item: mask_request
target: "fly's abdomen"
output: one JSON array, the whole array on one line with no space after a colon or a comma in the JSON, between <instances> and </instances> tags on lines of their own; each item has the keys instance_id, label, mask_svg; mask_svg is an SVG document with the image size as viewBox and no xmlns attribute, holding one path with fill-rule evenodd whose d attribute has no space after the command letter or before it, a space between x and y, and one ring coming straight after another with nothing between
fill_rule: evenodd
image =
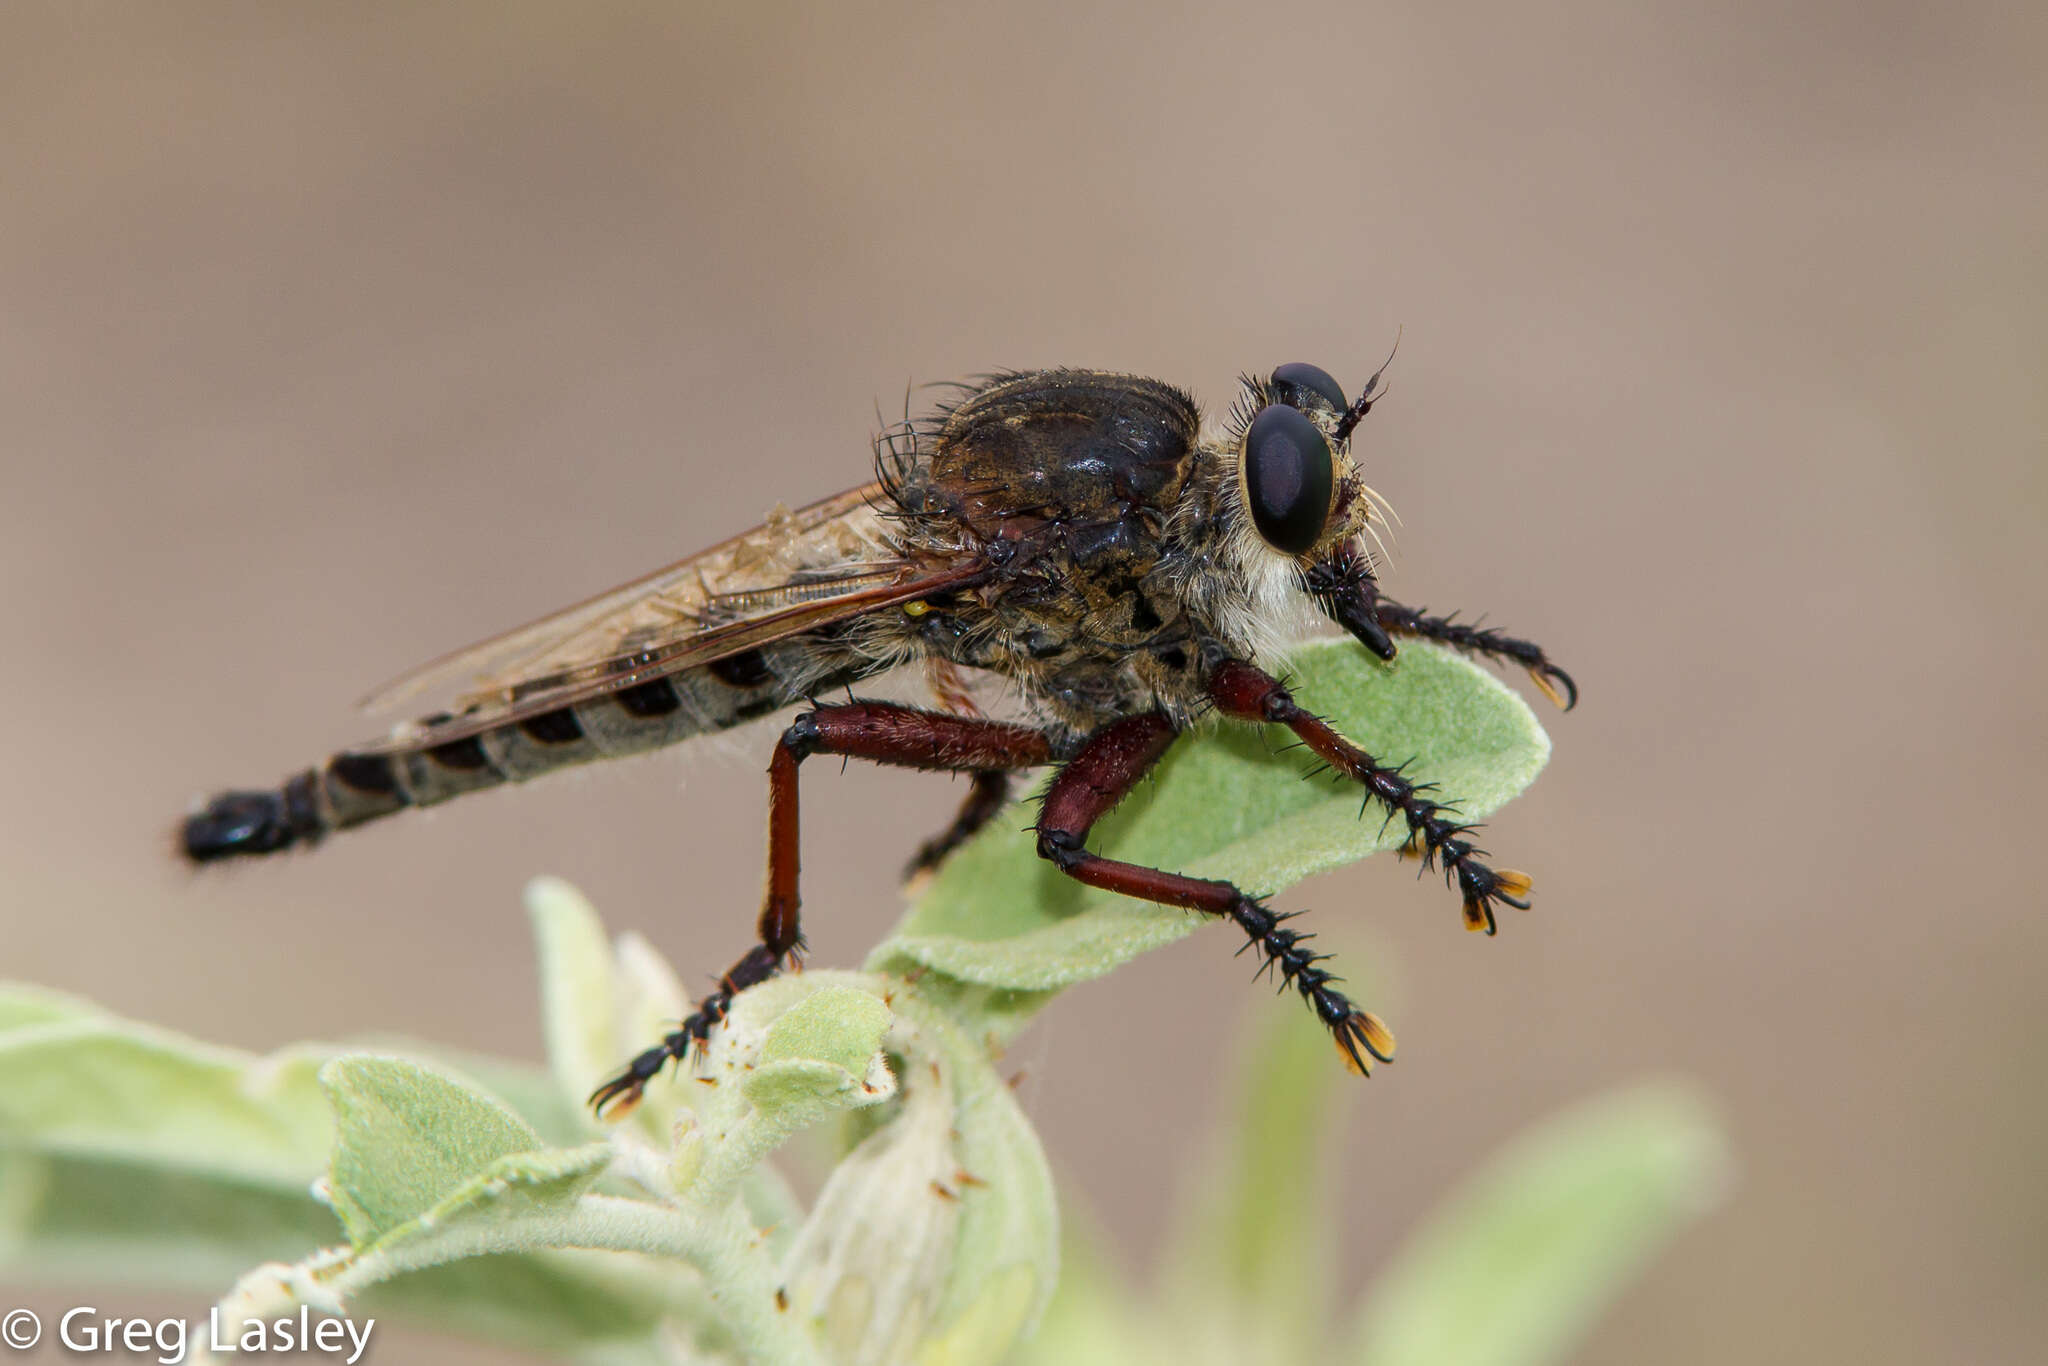
<instances>
[{"instance_id":1,"label":"fly's abdomen","mask_svg":"<svg viewBox=\"0 0 2048 1366\"><path fill-rule=\"evenodd\" d=\"M701 734L724 730L781 709L818 690L845 685L872 671L872 665L822 665L815 647L796 641L775 644L461 738L404 749L340 753L270 789L222 792L183 822L180 843L185 856L196 862L276 852L414 806L423 806L585 762L645 752Z\"/></svg>"}]
</instances>

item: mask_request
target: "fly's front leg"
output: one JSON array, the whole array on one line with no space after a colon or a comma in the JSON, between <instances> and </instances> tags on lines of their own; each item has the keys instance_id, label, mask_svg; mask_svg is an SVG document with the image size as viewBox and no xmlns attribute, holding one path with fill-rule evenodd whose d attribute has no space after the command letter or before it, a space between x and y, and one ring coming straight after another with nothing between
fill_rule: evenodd
<instances>
[{"instance_id":1,"label":"fly's front leg","mask_svg":"<svg viewBox=\"0 0 2048 1366\"><path fill-rule=\"evenodd\" d=\"M1570 710L1578 700L1578 689L1570 675L1549 660L1541 645L1505 635L1496 629L1458 622L1454 616L1433 616L1382 597L1367 557L1355 546L1343 546L1303 574L1303 586L1330 616L1383 661L1392 661L1396 654L1393 636L1429 639L1466 653L1517 664L1526 669L1533 684L1561 709Z\"/></svg>"},{"instance_id":2,"label":"fly's front leg","mask_svg":"<svg viewBox=\"0 0 2048 1366\"><path fill-rule=\"evenodd\" d=\"M1525 910L1531 882L1526 874L1505 869L1494 870L1478 860L1482 852L1463 837L1474 828L1445 817L1446 808L1423 795L1430 787L1409 782L1398 769L1387 767L1337 734L1327 723L1301 708L1279 681L1250 664L1235 660L1223 663L1210 675L1209 694L1223 713L1238 719L1285 725L1334 769L1362 783L1372 795L1407 823L1411 849L1429 866L1441 866L1462 895L1466 928L1491 935L1496 932L1495 902Z\"/></svg>"},{"instance_id":3,"label":"fly's front leg","mask_svg":"<svg viewBox=\"0 0 2048 1366\"><path fill-rule=\"evenodd\" d=\"M1337 979L1319 964L1326 959L1303 946L1308 937L1283 925L1290 916L1274 912L1230 883L1196 878L1105 858L1086 849L1084 840L1095 822L1119 803L1171 745L1177 734L1166 716L1156 713L1116 721L1100 729L1059 773L1045 796L1038 828L1038 852L1067 875L1087 885L1153 902L1230 918L1264 954L1268 969L1277 969L1284 985L1292 983L1334 1037L1349 1067L1361 1074L1370 1072L1369 1058L1390 1062L1396 1045L1390 1031L1374 1015L1358 1009L1331 985Z\"/></svg>"},{"instance_id":4,"label":"fly's front leg","mask_svg":"<svg viewBox=\"0 0 2048 1366\"><path fill-rule=\"evenodd\" d=\"M1454 616L1437 616L1381 598L1374 606L1375 617L1384 629L1392 634L1433 640L1469 654L1476 654L1498 661L1510 661L1525 668L1533 684L1553 703L1565 711L1575 707L1579 692L1571 676L1549 660L1541 645L1502 634L1499 630L1456 621Z\"/></svg>"},{"instance_id":5,"label":"fly's front leg","mask_svg":"<svg viewBox=\"0 0 2048 1366\"><path fill-rule=\"evenodd\" d=\"M645 1086L672 1059L680 1060L701 1047L713 1028L723 1020L734 995L777 974L786 962L799 961L804 944L799 915L798 769L804 759L817 752L856 757L887 765L934 771L986 772L1038 767L1053 759L1049 736L1031 727L936 713L878 701L824 706L798 715L779 740L769 768L768 883L758 924L759 942L731 967L688 1019L593 1093L590 1102L600 1114L620 1114L637 1102Z\"/></svg>"}]
</instances>

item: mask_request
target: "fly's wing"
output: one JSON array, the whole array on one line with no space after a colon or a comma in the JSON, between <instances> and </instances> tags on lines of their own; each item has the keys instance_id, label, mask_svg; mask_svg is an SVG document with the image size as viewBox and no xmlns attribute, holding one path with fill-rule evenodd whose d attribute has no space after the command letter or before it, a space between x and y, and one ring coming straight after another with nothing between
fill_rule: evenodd
<instances>
[{"instance_id":1,"label":"fly's wing","mask_svg":"<svg viewBox=\"0 0 2048 1366\"><path fill-rule=\"evenodd\" d=\"M871 558L884 575L893 568L876 527L864 526L880 487L868 484L792 512L779 506L764 524L682 560L528 624L454 652L389 681L359 703L365 710L386 711L426 694L458 693L457 705L484 701L515 688L521 681L629 652L637 641L672 637L691 628L720 593L782 587L806 557L795 543L822 541L812 558L845 574Z\"/></svg>"},{"instance_id":2,"label":"fly's wing","mask_svg":"<svg viewBox=\"0 0 2048 1366\"><path fill-rule=\"evenodd\" d=\"M977 560L936 567L900 558L890 549L880 508L889 502L880 484L865 485L793 512L779 507L761 526L621 587L428 664L381 687L363 705L382 710L423 694L456 691L452 712L402 727L388 741L363 747L362 752L395 751L445 743L729 657L771 642L980 580L987 567Z\"/></svg>"}]
</instances>

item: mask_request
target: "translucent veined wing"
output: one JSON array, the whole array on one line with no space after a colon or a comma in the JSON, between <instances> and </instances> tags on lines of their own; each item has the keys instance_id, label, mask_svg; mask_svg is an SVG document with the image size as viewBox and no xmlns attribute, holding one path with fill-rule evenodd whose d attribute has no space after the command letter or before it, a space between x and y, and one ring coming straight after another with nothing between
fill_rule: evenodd
<instances>
[{"instance_id":1,"label":"translucent veined wing","mask_svg":"<svg viewBox=\"0 0 2048 1366\"><path fill-rule=\"evenodd\" d=\"M656 571L527 624L456 651L392 679L358 703L364 710L387 711L427 694L457 692L459 706L508 692L521 682L575 664L596 662L630 651L637 636L652 641L692 630L713 599L724 594L785 587L807 558L842 574L866 559L885 576L899 568L885 549L873 501L883 493L879 485L866 485L793 511L778 506L761 525Z\"/></svg>"},{"instance_id":2,"label":"translucent veined wing","mask_svg":"<svg viewBox=\"0 0 2048 1366\"><path fill-rule=\"evenodd\" d=\"M402 727L386 742L362 747L362 753L405 749L451 741L745 652L760 645L979 580L987 568L981 562L935 566L902 559L892 551L882 511L889 499L880 485L865 485L793 512L779 506L762 525L696 555L520 628L463 649L394 680L364 701L364 706L383 710L424 694L454 691L453 713Z\"/></svg>"}]
</instances>

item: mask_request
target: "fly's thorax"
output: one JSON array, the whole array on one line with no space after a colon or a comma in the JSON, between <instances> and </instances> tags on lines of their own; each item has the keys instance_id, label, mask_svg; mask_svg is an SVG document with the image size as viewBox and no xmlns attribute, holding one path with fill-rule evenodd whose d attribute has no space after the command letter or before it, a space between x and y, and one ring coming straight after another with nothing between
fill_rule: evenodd
<instances>
[{"instance_id":1,"label":"fly's thorax","mask_svg":"<svg viewBox=\"0 0 2048 1366\"><path fill-rule=\"evenodd\" d=\"M1174 581L1162 572L1166 529L1187 492L1201 420L1189 396L1155 380L1100 371L1048 370L998 377L977 388L925 425L887 443L888 482L903 512L897 522L904 552L937 558L965 554L986 558L997 570L990 584L910 605L874 632L905 649L1006 676L1046 715L1078 728L1152 705L1149 654L1187 645L1189 632Z\"/></svg>"},{"instance_id":2,"label":"fly's thorax","mask_svg":"<svg viewBox=\"0 0 2048 1366\"><path fill-rule=\"evenodd\" d=\"M984 540L996 537L1009 525L1058 524L1077 536L1088 527L1113 540L1131 520L1148 514L1157 523L1177 504L1190 472L1201 419L1192 399L1172 386L1138 376L1087 370L1042 370L995 378L941 413L920 438L928 450L929 496Z\"/></svg>"}]
</instances>

